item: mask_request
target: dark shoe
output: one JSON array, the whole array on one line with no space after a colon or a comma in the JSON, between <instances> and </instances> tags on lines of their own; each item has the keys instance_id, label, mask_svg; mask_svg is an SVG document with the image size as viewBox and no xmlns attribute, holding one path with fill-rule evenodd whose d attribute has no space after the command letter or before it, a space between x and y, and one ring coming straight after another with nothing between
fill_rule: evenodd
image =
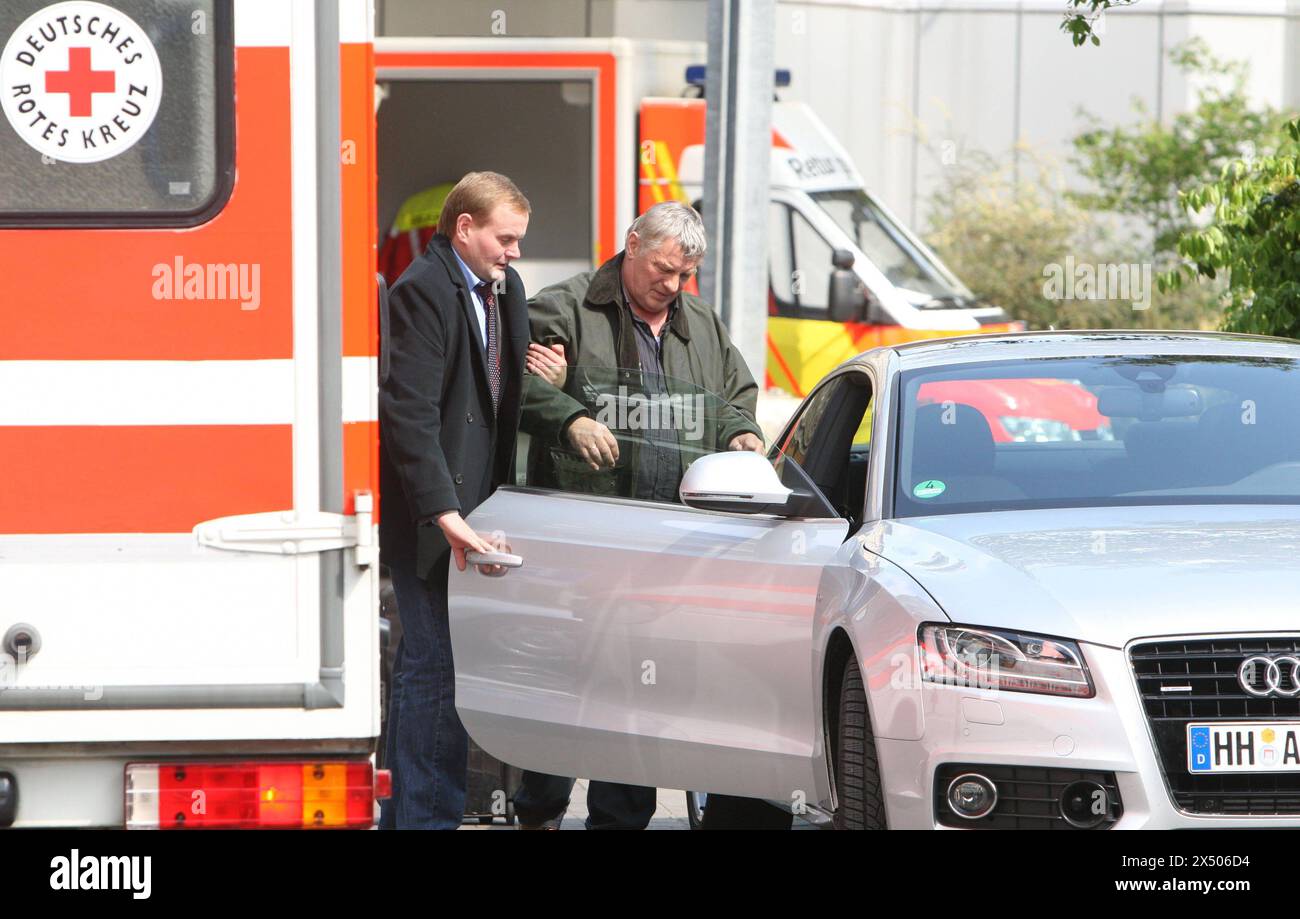
<instances>
[{"instance_id":1,"label":"dark shoe","mask_svg":"<svg viewBox=\"0 0 1300 919\"><path fill-rule=\"evenodd\" d=\"M541 831L559 831L564 814L562 813L556 817L537 823L528 823L521 819L518 820L516 825L518 830Z\"/></svg>"}]
</instances>

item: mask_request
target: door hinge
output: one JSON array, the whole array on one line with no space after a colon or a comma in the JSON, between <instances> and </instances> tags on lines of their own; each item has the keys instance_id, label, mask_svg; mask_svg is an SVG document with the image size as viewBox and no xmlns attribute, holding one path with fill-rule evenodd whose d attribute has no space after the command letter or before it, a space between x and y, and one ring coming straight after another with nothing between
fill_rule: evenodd
<instances>
[{"instance_id":1,"label":"door hinge","mask_svg":"<svg viewBox=\"0 0 1300 919\"><path fill-rule=\"evenodd\" d=\"M354 498L355 514L351 516L327 512L300 513L292 510L225 517L202 522L192 530L200 546L212 549L285 555L295 555L353 548L357 566L370 567L378 559L373 520L373 495L368 492L356 492Z\"/></svg>"}]
</instances>

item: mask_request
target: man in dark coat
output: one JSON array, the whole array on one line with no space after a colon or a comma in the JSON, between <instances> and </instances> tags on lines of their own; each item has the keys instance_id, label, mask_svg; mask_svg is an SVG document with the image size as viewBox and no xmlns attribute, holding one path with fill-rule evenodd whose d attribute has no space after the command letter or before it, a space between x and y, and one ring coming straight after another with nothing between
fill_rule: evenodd
<instances>
[{"instance_id":1,"label":"man in dark coat","mask_svg":"<svg viewBox=\"0 0 1300 919\"><path fill-rule=\"evenodd\" d=\"M393 672L386 755L392 774L392 797L381 806L382 828L457 828L465 805L468 739L454 706L455 679L447 613L449 561L464 571L467 551L490 552L495 547L469 527L464 518L510 476L521 404L521 385L529 330L523 283L508 263L520 256L519 243L527 230L530 206L513 181L493 172L468 173L446 197L436 236L393 286L390 294L389 373L380 390L382 560L389 566L403 630Z\"/></svg>"}]
</instances>

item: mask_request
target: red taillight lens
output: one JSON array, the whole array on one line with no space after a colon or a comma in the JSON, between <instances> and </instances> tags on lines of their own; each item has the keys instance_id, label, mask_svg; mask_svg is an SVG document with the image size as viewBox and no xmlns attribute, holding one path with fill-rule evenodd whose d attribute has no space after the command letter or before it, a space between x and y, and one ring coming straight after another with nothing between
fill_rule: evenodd
<instances>
[{"instance_id":1,"label":"red taillight lens","mask_svg":"<svg viewBox=\"0 0 1300 919\"><path fill-rule=\"evenodd\" d=\"M193 828L247 829L270 828L368 828L373 824L376 795L374 771L369 761L347 762L272 761L257 763L135 763L126 767L126 828L178 829Z\"/></svg>"}]
</instances>

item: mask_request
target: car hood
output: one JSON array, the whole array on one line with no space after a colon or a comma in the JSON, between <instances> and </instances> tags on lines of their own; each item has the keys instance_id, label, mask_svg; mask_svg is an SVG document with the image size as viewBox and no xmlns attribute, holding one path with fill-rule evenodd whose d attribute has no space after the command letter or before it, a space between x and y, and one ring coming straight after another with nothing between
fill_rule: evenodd
<instances>
[{"instance_id":1,"label":"car hood","mask_svg":"<svg viewBox=\"0 0 1300 919\"><path fill-rule=\"evenodd\" d=\"M1300 506L1176 506L1035 510L938 516L881 521L864 532L864 547L904 568L933 598L954 622L1028 631L1119 647L1135 637L1178 634L1295 631L1300 628Z\"/></svg>"}]
</instances>

